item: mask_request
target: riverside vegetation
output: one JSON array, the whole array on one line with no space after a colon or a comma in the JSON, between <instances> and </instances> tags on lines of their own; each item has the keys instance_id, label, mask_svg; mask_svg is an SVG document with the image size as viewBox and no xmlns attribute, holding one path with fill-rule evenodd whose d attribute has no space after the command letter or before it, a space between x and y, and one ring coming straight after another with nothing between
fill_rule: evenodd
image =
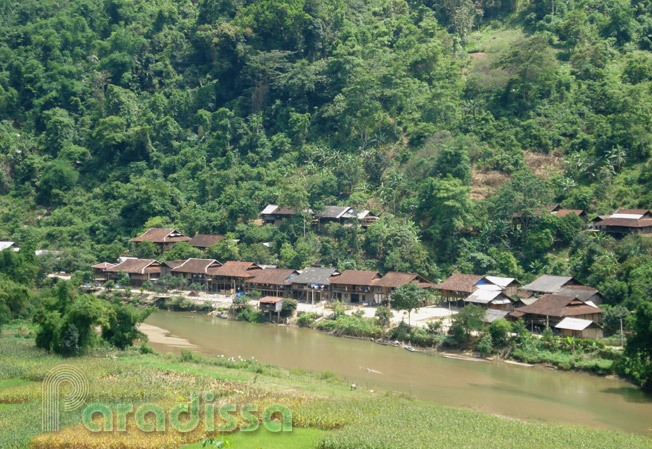
<instances>
[{"instance_id":1,"label":"riverside vegetation","mask_svg":"<svg viewBox=\"0 0 652 449\"><path fill-rule=\"evenodd\" d=\"M102 436L88 432L79 422L80 417L69 411L62 416L63 429L55 433L39 435L41 423L40 411L41 382L50 368L65 362L77 366L89 377L91 387L89 401L102 401L112 404L153 402L167 407L186 402L193 391L212 391L231 404L256 403L260 411L272 403L283 403L292 409L295 434L271 436L262 429L250 434L239 432L230 436L236 449L261 440L287 448L319 448L326 449L408 447L417 449L438 446L466 448L515 448L529 447L618 449L624 447L635 449L651 447L648 438L611 431L510 420L473 411L450 408L419 401L388 392L350 391L349 387L329 372L308 373L299 369L286 370L251 360L238 361L219 358L207 358L185 351L179 356L150 354L137 350L117 351L107 348L98 348L82 357L72 359L50 354L36 348L32 339L23 337L10 328L0 340L0 355L5 363L0 368L0 448L61 448L176 447L217 436L200 427L188 434L173 432L146 434L130 428L126 433L113 433Z\"/></svg>"},{"instance_id":2,"label":"riverside vegetation","mask_svg":"<svg viewBox=\"0 0 652 449\"><path fill-rule=\"evenodd\" d=\"M652 203L652 55L652 2L635 0L524 0L518 1L322 0L0 0L0 237L17 242L22 250L0 252L0 326L21 326L48 354L10 342L8 351L20 352L4 370L2 391L24 393L0 403L0 416L12 431L3 441L13 441L36 426L33 406L44 370L64 353L73 364L109 347L129 347L137 336L135 325L144 315L119 301L85 295L75 288L93 279L88 266L126 254L167 260L206 256L222 260L245 260L299 269L314 263L345 269L416 272L436 281L455 271L511 276L524 283L541 274L571 275L604 294L607 334L614 334L622 317L628 341L623 356L578 340L535 339L517 330L505 341L506 324L474 330L474 312L445 336L436 328L396 327L397 338L427 346L452 343L527 361L618 373L646 388L652 388L652 239L637 234L620 239L588 230L578 216L554 217L544 207L553 203L587 212L589 219L622 207L649 208ZM415 445L414 437L470 445L478 428L488 428L482 446L519 447L513 426L542 448L585 444L594 447L638 447L644 443L634 437L513 422L397 401L401 416L426 417L438 414L468 440L458 441L443 429L387 433L395 417L370 414L364 432L353 423L320 437L322 447L345 447L347 438L362 447ZM370 209L382 217L367 229L337 225L313 226L300 214L277 227L256 222L257 215L268 202L300 210L338 204ZM203 253L182 242L162 255L151 245L130 246L128 240L150 227L173 226L185 234L218 233L228 236ZM330 331L382 337L387 310L374 319L338 314L315 325ZM153 361L157 357L126 350L107 369L117 379L138 378L130 357ZM59 270L74 274L68 285L46 275ZM242 318L259 320L255 311L244 308ZM166 366L161 376L187 376ZM547 439L542 442L522 429L535 429ZM353 415L357 403L336 408ZM34 249L57 250L37 258ZM514 213L520 214L521 226L514 226ZM479 426L458 430L467 421ZM463 421L457 412L476 417Z\"/></svg>"}]
</instances>

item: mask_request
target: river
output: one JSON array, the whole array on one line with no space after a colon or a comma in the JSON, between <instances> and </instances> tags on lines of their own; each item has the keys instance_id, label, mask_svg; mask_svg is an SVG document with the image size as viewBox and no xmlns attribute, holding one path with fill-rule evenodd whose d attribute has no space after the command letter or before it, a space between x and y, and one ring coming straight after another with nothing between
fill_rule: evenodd
<instances>
[{"instance_id":1,"label":"river","mask_svg":"<svg viewBox=\"0 0 652 449\"><path fill-rule=\"evenodd\" d=\"M410 352L397 347L385 346L366 341L334 337L322 332L309 329L231 321L193 313L156 311L146 321L143 329L150 339L150 345L159 352L178 352L184 348L206 355L221 355L248 358L252 356L261 361L287 368L297 367L313 371L331 370L363 388L411 393L417 398L451 406L468 408L515 418L613 429L652 436L652 398L626 382L580 373L559 372L537 367L521 367L500 362L466 361Z\"/></svg>"}]
</instances>

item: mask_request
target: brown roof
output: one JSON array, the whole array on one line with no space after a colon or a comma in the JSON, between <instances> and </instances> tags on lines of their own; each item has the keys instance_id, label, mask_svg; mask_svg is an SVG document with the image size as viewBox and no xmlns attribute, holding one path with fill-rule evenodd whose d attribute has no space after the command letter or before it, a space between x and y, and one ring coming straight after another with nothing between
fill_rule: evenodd
<instances>
[{"instance_id":1,"label":"brown roof","mask_svg":"<svg viewBox=\"0 0 652 449\"><path fill-rule=\"evenodd\" d=\"M160 271L160 263L154 260L148 259L125 259L124 261L105 270L108 272L121 272L133 274L143 274L147 272L155 272Z\"/></svg>"},{"instance_id":2,"label":"brown roof","mask_svg":"<svg viewBox=\"0 0 652 449\"><path fill-rule=\"evenodd\" d=\"M290 269L268 268L270 269L256 270L253 271L253 277L247 280L246 282L256 284L281 285L289 285L288 277L297 271Z\"/></svg>"},{"instance_id":3,"label":"brown roof","mask_svg":"<svg viewBox=\"0 0 652 449\"><path fill-rule=\"evenodd\" d=\"M226 261L221 267L209 269L208 273L216 276L229 277L250 278L257 274L255 270L262 270L259 266L252 262Z\"/></svg>"},{"instance_id":4,"label":"brown roof","mask_svg":"<svg viewBox=\"0 0 652 449\"><path fill-rule=\"evenodd\" d=\"M380 277L379 273L375 271L344 270L340 275L332 276L329 279L330 283L336 285L355 285L370 286L374 285L374 281L377 281Z\"/></svg>"},{"instance_id":5,"label":"brown roof","mask_svg":"<svg viewBox=\"0 0 652 449\"><path fill-rule=\"evenodd\" d=\"M280 297L266 296L259 300L259 303L268 304L274 304L278 302L283 301L284 298Z\"/></svg>"},{"instance_id":6,"label":"brown roof","mask_svg":"<svg viewBox=\"0 0 652 449\"><path fill-rule=\"evenodd\" d=\"M553 294L546 294L535 302L527 306L519 308L515 311L522 314L526 314L561 317L582 315L600 313L604 312L601 309L584 304L583 302L573 297Z\"/></svg>"},{"instance_id":7,"label":"brown roof","mask_svg":"<svg viewBox=\"0 0 652 449\"><path fill-rule=\"evenodd\" d=\"M627 218L612 218L610 217L596 223L595 222L595 226L605 226L624 227L631 228L652 227L652 218L633 219Z\"/></svg>"},{"instance_id":8,"label":"brown roof","mask_svg":"<svg viewBox=\"0 0 652 449\"><path fill-rule=\"evenodd\" d=\"M188 241L191 246L199 248L208 248L226 237L223 235L198 234Z\"/></svg>"},{"instance_id":9,"label":"brown roof","mask_svg":"<svg viewBox=\"0 0 652 449\"><path fill-rule=\"evenodd\" d=\"M177 267L185 262L185 260L175 260L171 261L166 261L162 263L172 269L176 268Z\"/></svg>"},{"instance_id":10,"label":"brown roof","mask_svg":"<svg viewBox=\"0 0 652 449\"><path fill-rule=\"evenodd\" d=\"M556 211L556 215L563 218L564 217L572 213L574 213L579 216L582 216L585 212L582 210L564 209L560 209Z\"/></svg>"},{"instance_id":11,"label":"brown roof","mask_svg":"<svg viewBox=\"0 0 652 449\"><path fill-rule=\"evenodd\" d=\"M650 213L650 211L646 209L620 209L615 212L615 214L632 214L645 215Z\"/></svg>"},{"instance_id":12,"label":"brown roof","mask_svg":"<svg viewBox=\"0 0 652 449\"><path fill-rule=\"evenodd\" d=\"M175 272L188 273L195 273L208 274L208 270L212 268L217 268L221 266L220 262L214 259L205 259L191 258L176 266L171 269Z\"/></svg>"},{"instance_id":13,"label":"brown roof","mask_svg":"<svg viewBox=\"0 0 652 449\"><path fill-rule=\"evenodd\" d=\"M473 293L477 287L476 288L476 284L484 277L480 275L466 274L455 273L448 278L442 283L437 287L442 290L466 292L467 293Z\"/></svg>"},{"instance_id":14,"label":"brown roof","mask_svg":"<svg viewBox=\"0 0 652 449\"><path fill-rule=\"evenodd\" d=\"M390 288L395 288L409 283L414 281L426 283L429 283L429 281L421 276L417 274L396 272L388 272L380 279L375 282L375 286Z\"/></svg>"},{"instance_id":15,"label":"brown roof","mask_svg":"<svg viewBox=\"0 0 652 449\"><path fill-rule=\"evenodd\" d=\"M151 228L141 235L130 240L131 242L135 242L150 241L154 243L172 243L185 241L189 241L190 239L174 229Z\"/></svg>"},{"instance_id":16,"label":"brown roof","mask_svg":"<svg viewBox=\"0 0 652 449\"><path fill-rule=\"evenodd\" d=\"M92 266L91 268L96 269L100 269L105 270L114 266L116 264L112 264L107 262L103 262Z\"/></svg>"}]
</instances>

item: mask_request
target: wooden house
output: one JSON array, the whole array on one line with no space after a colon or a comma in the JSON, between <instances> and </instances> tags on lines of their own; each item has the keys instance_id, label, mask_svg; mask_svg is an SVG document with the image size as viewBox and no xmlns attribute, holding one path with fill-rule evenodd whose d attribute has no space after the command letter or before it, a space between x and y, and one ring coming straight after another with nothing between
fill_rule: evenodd
<instances>
[{"instance_id":1,"label":"wooden house","mask_svg":"<svg viewBox=\"0 0 652 449\"><path fill-rule=\"evenodd\" d=\"M602 327L591 320L568 317L560 321L555 327L562 336L587 339L599 339L603 338L603 331Z\"/></svg>"},{"instance_id":2,"label":"wooden house","mask_svg":"<svg viewBox=\"0 0 652 449\"><path fill-rule=\"evenodd\" d=\"M179 242L186 242L191 239L174 229L150 228L143 234L130 240L132 242L139 244L145 241L149 241L155 244L160 252L168 251L175 244Z\"/></svg>"},{"instance_id":3,"label":"wooden house","mask_svg":"<svg viewBox=\"0 0 652 449\"><path fill-rule=\"evenodd\" d=\"M261 312L268 312L270 321L272 320L272 314L276 312L277 321L280 321L280 315L283 308L284 303L284 299L281 297L267 296L259 299L259 308Z\"/></svg>"},{"instance_id":4,"label":"wooden house","mask_svg":"<svg viewBox=\"0 0 652 449\"><path fill-rule=\"evenodd\" d=\"M296 215L298 212L294 209L283 207L278 206L273 204L268 204L260 214L260 216L264 223L269 224L280 225L284 220L292 217Z\"/></svg>"},{"instance_id":5,"label":"wooden house","mask_svg":"<svg viewBox=\"0 0 652 449\"><path fill-rule=\"evenodd\" d=\"M652 235L652 214L649 210L641 209L620 209L610 216L593 222L592 229L608 233L617 237L621 237L628 234L636 233Z\"/></svg>"},{"instance_id":6,"label":"wooden house","mask_svg":"<svg viewBox=\"0 0 652 449\"><path fill-rule=\"evenodd\" d=\"M455 273L448 277L445 281L435 287L444 301L458 301L466 298L478 289L478 284L483 280L483 276L479 275Z\"/></svg>"},{"instance_id":7,"label":"wooden house","mask_svg":"<svg viewBox=\"0 0 652 449\"><path fill-rule=\"evenodd\" d=\"M375 282L375 300L377 304L389 304L391 295L396 288L410 283L414 283L420 287L430 289L435 288L435 284L420 275L412 273L388 272L380 279Z\"/></svg>"},{"instance_id":8,"label":"wooden house","mask_svg":"<svg viewBox=\"0 0 652 449\"><path fill-rule=\"evenodd\" d=\"M547 327L552 327L558 324L565 318L569 317L589 320L599 324L601 321L601 316L604 311L595 306L586 303L574 297L555 294L546 294L528 306L518 308L509 314L510 318L516 319L521 318L528 324Z\"/></svg>"},{"instance_id":9,"label":"wooden house","mask_svg":"<svg viewBox=\"0 0 652 449\"><path fill-rule=\"evenodd\" d=\"M514 278L494 276L486 276L483 278L490 283L499 287L500 287L503 294L511 298L518 296L519 283Z\"/></svg>"},{"instance_id":10,"label":"wooden house","mask_svg":"<svg viewBox=\"0 0 652 449\"><path fill-rule=\"evenodd\" d=\"M291 284L291 289L293 298L299 300L314 303L329 299L330 293L330 277L336 274L337 270L333 268L309 267L304 270L299 274L295 276L291 276L288 280Z\"/></svg>"},{"instance_id":11,"label":"wooden house","mask_svg":"<svg viewBox=\"0 0 652 449\"><path fill-rule=\"evenodd\" d=\"M514 302L511 298L504 294L502 290L496 286L492 286L496 288L479 288L477 289L463 300L465 304L470 304L479 305L489 309L509 311L514 310Z\"/></svg>"},{"instance_id":12,"label":"wooden house","mask_svg":"<svg viewBox=\"0 0 652 449\"><path fill-rule=\"evenodd\" d=\"M288 278L294 275L298 275L297 271L292 269L270 268L266 268L261 270L255 270L252 277L245 280L245 287L247 292L255 291L259 291L262 295L272 297L289 297L291 294L291 284Z\"/></svg>"},{"instance_id":13,"label":"wooden house","mask_svg":"<svg viewBox=\"0 0 652 449\"><path fill-rule=\"evenodd\" d=\"M379 220L379 217L368 210L361 210L350 208L342 217L343 220L350 226L350 223L354 223L358 224L362 227L366 227L370 225Z\"/></svg>"},{"instance_id":14,"label":"wooden house","mask_svg":"<svg viewBox=\"0 0 652 449\"><path fill-rule=\"evenodd\" d=\"M8 249L14 252L18 252L21 250L20 249L16 243L12 241L0 241L0 251L8 250Z\"/></svg>"},{"instance_id":15,"label":"wooden house","mask_svg":"<svg viewBox=\"0 0 652 449\"><path fill-rule=\"evenodd\" d=\"M376 302L375 287L377 281L381 279L381 275L375 271L344 270L341 274L331 276L329 280L331 288L330 293L330 299L343 302L352 303L366 303L371 304Z\"/></svg>"},{"instance_id":16,"label":"wooden house","mask_svg":"<svg viewBox=\"0 0 652 449\"><path fill-rule=\"evenodd\" d=\"M161 271L161 263L155 260L149 259L128 258L117 264L105 270L110 280L116 280L120 278L120 273L124 273L128 275L130 280L130 285L134 287L139 287L146 281L154 281L159 279Z\"/></svg>"},{"instance_id":17,"label":"wooden house","mask_svg":"<svg viewBox=\"0 0 652 449\"><path fill-rule=\"evenodd\" d=\"M231 261L227 261L222 266L208 269L208 274L211 275L208 286L209 291L231 294L236 294L245 291L245 281L255 276L262 268L253 262Z\"/></svg>"},{"instance_id":18,"label":"wooden house","mask_svg":"<svg viewBox=\"0 0 652 449\"><path fill-rule=\"evenodd\" d=\"M532 296L538 296L546 294L555 293L559 292L563 288L582 286L584 285L572 277L567 276L543 275L532 282L521 287L519 291L519 296L522 298L526 298Z\"/></svg>"},{"instance_id":19,"label":"wooden house","mask_svg":"<svg viewBox=\"0 0 652 449\"><path fill-rule=\"evenodd\" d=\"M223 235L199 234L196 234L193 238L188 241L190 245L203 251L205 251L211 246L225 238L225 236Z\"/></svg>"},{"instance_id":20,"label":"wooden house","mask_svg":"<svg viewBox=\"0 0 652 449\"><path fill-rule=\"evenodd\" d=\"M345 217L346 213L352 208L345 206L325 206L323 210L317 211L314 215L316 220L318 224L322 225L331 222L335 222L343 224L346 218Z\"/></svg>"},{"instance_id":21,"label":"wooden house","mask_svg":"<svg viewBox=\"0 0 652 449\"><path fill-rule=\"evenodd\" d=\"M103 262L92 266L91 267L93 275L93 281L97 283L103 283L109 280L109 273L107 273L107 269L116 265L111 263Z\"/></svg>"},{"instance_id":22,"label":"wooden house","mask_svg":"<svg viewBox=\"0 0 652 449\"><path fill-rule=\"evenodd\" d=\"M213 271L223 265L215 259L205 259L191 258L179 264L176 264L171 270L171 274L185 278L188 284L201 284L203 291L208 291L210 282L214 276Z\"/></svg>"}]
</instances>

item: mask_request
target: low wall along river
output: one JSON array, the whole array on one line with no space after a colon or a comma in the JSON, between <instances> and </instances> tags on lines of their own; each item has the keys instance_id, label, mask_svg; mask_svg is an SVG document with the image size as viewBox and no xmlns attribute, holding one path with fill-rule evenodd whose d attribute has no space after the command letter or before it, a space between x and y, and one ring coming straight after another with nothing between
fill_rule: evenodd
<instances>
[{"instance_id":1,"label":"low wall along river","mask_svg":"<svg viewBox=\"0 0 652 449\"><path fill-rule=\"evenodd\" d=\"M534 367L520 367L499 362L467 361L409 352L401 348L376 344L372 342L335 337L309 329L231 321L193 313L156 311L146 321L142 330L150 337L150 345L159 352L178 352L184 348L206 355L221 355L248 358L253 356L260 361L288 368L298 367L314 371L330 370L363 388L386 389L408 393L410 389L415 397L451 406L470 408L515 418L608 428L652 436L652 397L641 392L626 382L579 373L560 372Z\"/></svg>"}]
</instances>

